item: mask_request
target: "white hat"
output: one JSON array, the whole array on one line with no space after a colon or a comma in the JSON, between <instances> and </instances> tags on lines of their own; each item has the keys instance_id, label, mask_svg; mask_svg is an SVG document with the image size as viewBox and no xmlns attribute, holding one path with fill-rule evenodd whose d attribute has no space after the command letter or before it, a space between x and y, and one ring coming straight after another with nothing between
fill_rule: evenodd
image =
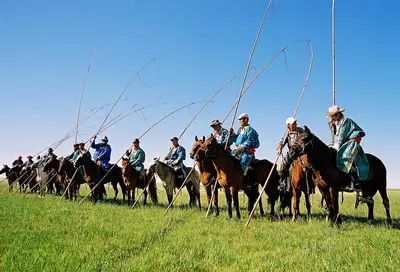
<instances>
[{"instance_id":1,"label":"white hat","mask_svg":"<svg viewBox=\"0 0 400 272\"><path fill-rule=\"evenodd\" d=\"M289 117L286 119L286 123L287 125L292 124L293 124L298 121L293 117L291 117L293 116Z\"/></svg>"},{"instance_id":2,"label":"white hat","mask_svg":"<svg viewBox=\"0 0 400 272\"><path fill-rule=\"evenodd\" d=\"M238 120L241 120L243 118L249 118L248 114L247 113L243 113L239 116Z\"/></svg>"},{"instance_id":3,"label":"white hat","mask_svg":"<svg viewBox=\"0 0 400 272\"><path fill-rule=\"evenodd\" d=\"M337 113L346 111L345 110L345 109L338 107L340 106L334 105L330 107L329 106L328 112L326 114L327 117L330 117L336 114Z\"/></svg>"}]
</instances>

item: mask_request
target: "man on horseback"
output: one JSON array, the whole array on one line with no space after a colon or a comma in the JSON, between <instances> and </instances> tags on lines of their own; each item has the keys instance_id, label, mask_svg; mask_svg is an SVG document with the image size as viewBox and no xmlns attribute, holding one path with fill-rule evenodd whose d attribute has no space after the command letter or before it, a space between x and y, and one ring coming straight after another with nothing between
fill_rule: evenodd
<instances>
[{"instance_id":1,"label":"man on horseback","mask_svg":"<svg viewBox=\"0 0 400 272\"><path fill-rule=\"evenodd\" d=\"M79 145L79 152L85 154L87 156L88 156L89 159L91 159L91 154L85 147L85 143L83 142L82 141Z\"/></svg>"},{"instance_id":2,"label":"man on horseback","mask_svg":"<svg viewBox=\"0 0 400 272\"><path fill-rule=\"evenodd\" d=\"M303 128L297 127L297 120L293 117L288 117L286 120L286 124L288 129L283 139L277 143L277 150L278 154L281 154L284 147L287 144L289 151L295 142L296 143L297 138L300 133L304 132ZM277 167L278 172L280 179L278 189L281 191L290 191L290 184L289 173L290 167L293 161L292 157L290 156L289 152L285 155L284 155L282 160L278 162Z\"/></svg>"},{"instance_id":3,"label":"man on horseback","mask_svg":"<svg viewBox=\"0 0 400 272\"><path fill-rule=\"evenodd\" d=\"M31 166L35 163L34 162L32 159L34 158L30 155L27 156L27 161L25 162L23 166L24 166L24 168L30 167Z\"/></svg>"},{"instance_id":4,"label":"man on horseback","mask_svg":"<svg viewBox=\"0 0 400 272\"><path fill-rule=\"evenodd\" d=\"M73 147L73 151L70 155L65 158L69 160L73 163L75 163L75 161L79 158L80 154L79 149L79 144L74 144Z\"/></svg>"},{"instance_id":5,"label":"man on horseback","mask_svg":"<svg viewBox=\"0 0 400 272\"><path fill-rule=\"evenodd\" d=\"M180 145L179 144L179 139L176 137L171 138L172 146L169 151L169 152L165 158L166 164L173 168L177 174L180 169L183 173L184 178L185 177L187 173L186 174L185 168L183 162L186 158L186 152L184 148Z\"/></svg>"},{"instance_id":6,"label":"man on horseback","mask_svg":"<svg viewBox=\"0 0 400 272\"><path fill-rule=\"evenodd\" d=\"M349 191L354 191L360 188L359 180L368 180L369 166L368 160L360 144L361 140L365 135L365 132L351 119L342 115L345 110L336 105L329 107L327 114L330 119L329 125L332 135L332 148L337 150L336 164L339 170L350 174L351 181L351 185L342 189Z\"/></svg>"},{"instance_id":7,"label":"man on horseback","mask_svg":"<svg viewBox=\"0 0 400 272\"><path fill-rule=\"evenodd\" d=\"M101 140L101 143L97 144L95 143L96 137L95 135L92 142L91 147L96 150L95 151L93 156L93 160L97 163L96 164L100 166L105 170L109 167L109 163L111 155L111 147L108 143L108 139L105 135Z\"/></svg>"},{"instance_id":8,"label":"man on horseback","mask_svg":"<svg viewBox=\"0 0 400 272\"><path fill-rule=\"evenodd\" d=\"M22 156L18 156L18 157L17 159L13 161L12 166L13 167L19 166L23 166L24 163L22 159Z\"/></svg>"},{"instance_id":9,"label":"man on horseback","mask_svg":"<svg viewBox=\"0 0 400 272\"><path fill-rule=\"evenodd\" d=\"M133 142L133 147L129 150L126 151L126 156L129 157L129 163L134 167L137 172L142 173L142 172L144 169L145 156L145 152L141 149L139 145L140 143L139 139L135 139Z\"/></svg>"},{"instance_id":10,"label":"man on horseback","mask_svg":"<svg viewBox=\"0 0 400 272\"><path fill-rule=\"evenodd\" d=\"M210 126L211 127L214 129L214 133L213 134L218 143L219 144L225 147L227 141L229 140L228 146L230 146L232 143L231 139L230 139L228 130L222 127L222 123L218 120L213 120Z\"/></svg>"},{"instance_id":11,"label":"man on horseback","mask_svg":"<svg viewBox=\"0 0 400 272\"><path fill-rule=\"evenodd\" d=\"M49 148L47 154L46 154L37 162L39 167L40 167L44 166L54 158L58 158L57 157L53 152L54 152L52 148Z\"/></svg>"},{"instance_id":12,"label":"man on horseback","mask_svg":"<svg viewBox=\"0 0 400 272\"><path fill-rule=\"evenodd\" d=\"M240 121L240 127L236 135L233 131L233 128L231 128L231 137L233 141L237 147L232 151L232 155L239 159L242 170L244 175L246 175L251 163L255 158L255 154L256 148L260 146L258 133L249 125L249 118L248 114L244 113L239 116L238 120Z\"/></svg>"}]
</instances>

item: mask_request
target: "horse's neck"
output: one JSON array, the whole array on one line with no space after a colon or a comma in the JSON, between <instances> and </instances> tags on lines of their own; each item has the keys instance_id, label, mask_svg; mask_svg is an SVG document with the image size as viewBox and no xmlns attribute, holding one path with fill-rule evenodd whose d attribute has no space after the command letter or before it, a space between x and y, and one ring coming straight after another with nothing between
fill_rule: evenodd
<instances>
[{"instance_id":1,"label":"horse's neck","mask_svg":"<svg viewBox=\"0 0 400 272\"><path fill-rule=\"evenodd\" d=\"M216 152L216 157L212 159L213 165L214 165L217 172L222 171L228 174L227 171L231 172L235 171L236 167L235 168L235 163L239 164L238 163L234 157L232 156L220 146L218 146ZM237 167L238 170L240 170L240 167Z\"/></svg>"},{"instance_id":2,"label":"horse's neck","mask_svg":"<svg viewBox=\"0 0 400 272\"><path fill-rule=\"evenodd\" d=\"M308 160L309 163L322 173L323 173L328 170L333 169L337 170L335 162L336 160L331 158L333 154L330 149L327 145L326 145L319 139L314 136L313 145L312 152L307 156Z\"/></svg>"},{"instance_id":3,"label":"horse's neck","mask_svg":"<svg viewBox=\"0 0 400 272\"><path fill-rule=\"evenodd\" d=\"M157 173L158 175L161 179L165 179L169 177L174 174L173 171L173 169L167 165L159 162L158 169Z\"/></svg>"}]
</instances>

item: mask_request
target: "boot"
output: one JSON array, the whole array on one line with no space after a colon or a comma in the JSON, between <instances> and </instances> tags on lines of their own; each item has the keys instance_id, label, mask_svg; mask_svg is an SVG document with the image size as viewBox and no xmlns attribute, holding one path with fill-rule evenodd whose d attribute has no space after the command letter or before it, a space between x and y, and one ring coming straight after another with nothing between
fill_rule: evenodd
<instances>
[{"instance_id":1,"label":"boot","mask_svg":"<svg viewBox=\"0 0 400 272\"><path fill-rule=\"evenodd\" d=\"M286 186L286 177L282 176L280 176L279 184L278 186L278 190L283 192L284 190L285 192Z\"/></svg>"}]
</instances>

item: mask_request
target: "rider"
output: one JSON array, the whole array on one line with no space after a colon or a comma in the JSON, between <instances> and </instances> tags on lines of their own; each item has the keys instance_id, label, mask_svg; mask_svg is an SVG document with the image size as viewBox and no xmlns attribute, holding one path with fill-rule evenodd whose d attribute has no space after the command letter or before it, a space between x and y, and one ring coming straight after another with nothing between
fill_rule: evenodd
<instances>
[{"instance_id":1,"label":"rider","mask_svg":"<svg viewBox=\"0 0 400 272\"><path fill-rule=\"evenodd\" d=\"M136 171L140 173L144 170L145 152L141 149L139 145L140 143L139 139L135 139L133 142L133 147L129 150L126 151L126 156L130 157L129 158L129 163L134 167Z\"/></svg>"},{"instance_id":2,"label":"rider","mask_svg":"<svg viewBox=\"0 0 400 272\"><path fill-rule=\"evenodd\" d=\"M211 126L214 130L213 136L215 137L218 143L224 147L225 147L226 143L228 140L229 138L229 142L228 146L230 146L232 144L232 140L229 136L229 134L228 130L222 127L222 123L218 120L213 120L211 123L210 128Z\"/></svg>"},{"instance_id":3,"label":"rider","mask_svg":"<svg viewBox=\"0 0 400 272\"><path fill-rule=\"evenodd\" d=\"M53 149L51 148L49 148L47 154L46 154L41 158L40 159L38 162L39 166L43 166L45 165L51 160L55 158L57 158L57 156L53 153Z\"/></svg>"},{"instance_id":4,"label":"rider","mask_svg":"<svg viewBox=\"0 0 400 272\"><path fill-rule=\"evenodd\" d=\"M111 155L111 147L108 143L108 139L105 135L101 140L101 144L95 144L96 136L94 136L92 141L91 146L95 151L93 155L93 159L96 163L97 165L101 166L105 170L109 167L109 163Z\"/></svg>"},{"instance_id":5,"label":"rider","mask_svg":"<svg viewBox=\"0 0 400 272\"><path fill-rule=\"evenodd\" d=\"M186 173L185 168L183 162L186 158L186 152L184 148L180 145L179 144L179 140L176 136L171 139L172 145L170 148L169 152L165 158L166 164L172 167L175 171L176 172L178 172L178 170L182 170L184 176L186 176Z\"/></svg>"},{"instance_id":6,"label":"rider","mask_svg":"<svg viewBox=\"0 0 400 272\"><path fill-rule=\"evenodd\" d=\"M297 127L297 120L293 117L288 117L286 120L286 124L288 129L283 139L277 143L277 150L278 154L281 154L284 147L287 143L289 150L296 141L297 138L300 133L304 132L303 128ZM280 178L278 189L281 191L290 191L290 182L288 178L289 174L289 170L291 165L293 161L292 157L290 156L288 152L278 164L277 167Z\"/></svg>"},{"instance_id":7,"label":"rider","mask_svg":"<svg viewBox=\"0 0 400 272\"><path fill-rule=\"evenodd\" d=\"M89 157L90 160L91 158L91 154L85 147L85 143L83 142L82 141L79 145L79 152L84 154Z\"/></svg>"},{"instance_id":8,"label":"rider","mask_svg":"<svg viewBox=\"0 0 400 272\"><path fill-rule=\"evenodd\" d=\"M79 148L79 144L74 144L73 147L73 152L68 156L65 158L67 159L74 163L79 157L80 155Z\"/></svg>"},{"instance_id":9,"label":"rider","mask_svg":"<svg viewBox=\"0 0 400 272\"><path fill-rule=\"evenodd\" d=\"M247 113L244 113L239 116L238 120L240 121L240 127L238 130L237 134L233 133L233 128L230 129L230 132L232 140L235 144L238 147L232 151L232 154L240 160L240 164L244 175L246 175L248 170L250 166L251 161L255 159L255 154L256 148L260 146L258 133L249 125L249 117Z\"/></svg>"},{"instance_id":10,"label":"rider","mask_svg":"<svg viewBox=\"0 0 400 272\"><path fill-rule=\"evenodd\" d=\"M329 125L332 135L332 148L336 149L337 151L336 163L339 170L350 174L351 180L350 187L343 188L352 191L359 189L359 180L367 180L369 172L369 164L365 154L360 144L361 140L365 135L365 132L351 119L342 115L345 110L336 105L332 105L328 110L327 115L330 119Z\"/></svg>"},{"instance_id":11,"label":"rider","mask_svg":"<svg viewBox=\"0 0 400 272\"><path fill-rule=\"evenodd\" d=\"M27 156L27 161L25 161L24 165L23 165L25 169L33 165L34 163L33 159L32 161L33 157L30 155Z\"/></svg>"},{"instance_id":12,"label":"rider","mask_svg":"<svg viewBox=\"0 0 400 272\"><path fill-rule=\"evenodd\" d=\"M12 167L21 166L24 164L23 159L22 161L22 156L18 156L18 157L17 159L13 161L12 166Z\"/></svg>"}]
</instances>

